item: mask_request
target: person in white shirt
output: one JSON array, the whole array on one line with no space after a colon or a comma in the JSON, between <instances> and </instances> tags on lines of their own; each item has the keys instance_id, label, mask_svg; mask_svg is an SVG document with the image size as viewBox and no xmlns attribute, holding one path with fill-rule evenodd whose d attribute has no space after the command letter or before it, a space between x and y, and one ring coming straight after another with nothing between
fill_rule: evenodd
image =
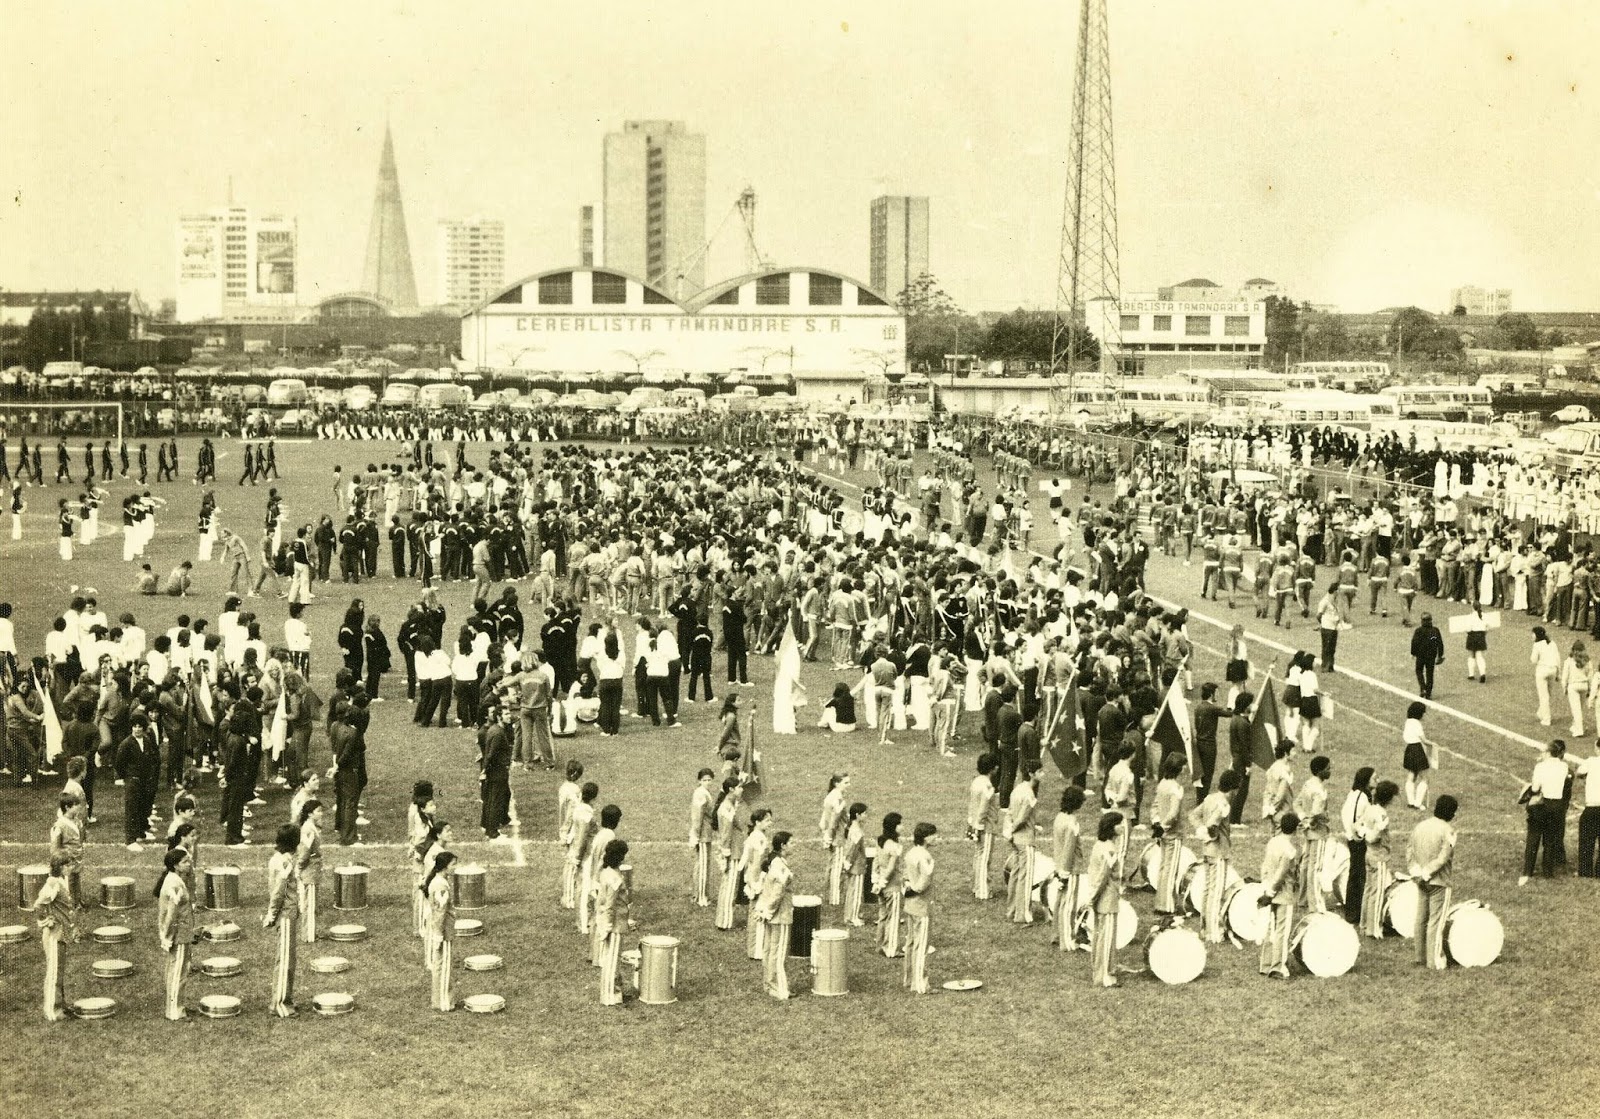
<instances>
[{"instance_id":1,"label":"person in white shirt","mask_svg":"<svg viewBox=\"0 0 1600 1119\"><path fill-rule=\"evenodd\" d=\"M0 602L0 669L14 674L16 667L16 650L13 625L11 621L12 607L9 602Z\"/></svg>"},{"instance_id":2,"label":"person in white shirt","mask_svg":"<svg viewBox=\"0 0 1600 1119\"><path fill-rule=\"evenodd\" d=\"M1575 775L1584 779L1584 806L1580 815L1578 830L1578 873L1580 877L1600 877L1600 825L1600 752L1596 756L1575 764ZM1569 765L1574 765L1572 759L1567 759Z\"/></svg>"},{"instance_id":3,"label":"person in white shirt","mask_svg":"<svg viewBox=\"0 0 1600 1119\"><path fill-rule=\"evenodd\" d=\"M1556 738L1546 747L1546 755L1536 763L1523 797L1526 808L1526 833L1522 873L1518 881L1519 886L1527 885L1534 872L1541 846L1543 850L1542 873L1545 878L1554 877L1557 852L1564 846L1563 832L1565 825L1563 806L1569 777L1569 768L1565 758L1565 741Z\"/></svg>"},{"instance_id":4,"label":"person in white shirt","mask_svg":"<svg viewBox=\"0 0 1600 1119\"><path fill-rule=\"evenodd\" d=\"M289 616L284 623L283 628L285 647L289 655L290 663L309 679L310 669L311 639L309 628L303 619L304 602L294 602L289 604Z\"/></svg>"},{"instance_id":5,"label":"person in white shirt","mask_svg":"<svg viewBox=\"0 0 1600 1119\"><path fill-rule=\"evenodd\" d=\"M1538 701L1537 717L1542 726L1551 726L1551 712L1550 697L1551 687L1562 667L1562 657L1555 643L1549 639L1543 626L1535 626L1532 631L1533 643L1529 658L1534 670L1534 679Z\"/></svg>"}]
</instances>

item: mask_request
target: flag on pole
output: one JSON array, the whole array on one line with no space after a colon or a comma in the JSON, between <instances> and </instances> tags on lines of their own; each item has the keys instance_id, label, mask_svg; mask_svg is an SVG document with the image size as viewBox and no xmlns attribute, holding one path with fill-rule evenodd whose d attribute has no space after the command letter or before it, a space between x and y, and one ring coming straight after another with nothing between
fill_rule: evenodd
<instances>
[{"instance_id":1,"label":"flag on pole","mask_svg":"<svg viewBox=\"0 0 1600 1119\"><path fill-rule=\"evenodd\" d=\"M1258 767L1265 769L1270 767L1275 759L1276 749L1281 736L1281 718L1277 699L1273 687L1273 678L1268 674L1263 683L1262 690L1251 719L1250 736L1252 760Z\"/></svg>"},{"instance_id":2,"label":"flag on pole","mask_svg":"<svg viewBox=\"0 0 1600 1119\"><path fill-rule=\"evenodd\" d=\"M1170 686L1149 737L1161 745L1163 758L1174 753L1182 753L1191 774L1198 772L1193 746L1193 727L1187 700L1182 691L1183 674L1181 669Z\"/></svg>"},{"instance_id":3,"label":"flag on pole","mask_svg":"<svg viewBox=\"0 0 1600 1119\"><path fill-rule=\"evenodd\" d=\"M774 734L796 734L795 711L795 694L799 679L801 662L799 645L791 619L786 625L777 658L777 668L773 691L773 702L772 719Z\"/></svg>"},{"instance_id":4,"label":"flag on pole","mask_svg":"<svg viewBox=\"0 0 1600 1119\"><path fill-rule=\"evenodd\" d=\"M1088 769L1086 725L1082 716L1075 676L1069 686L1063 690L1056 715L1046 734L1045 747L1065 780L1071 781Z\"/></svg>"},{"instance_id":5,"label":"flag on pole","mask_svg":"<svg viewBox=\"0 0 1600 1119\"><path fill-rule=\"evenodd\" d=\"M47 765L52 765L63 749L63 732L49 688L43 687L36 672L34 675L35 685L43 704L42 720L45 742L44 756Z\"/></svg>"},{"instance_id":6,"label":"flag on pole","mask_svg":"<svg viewBox=\"0 0 1600 1119\"><path fill-rule=\"evenodd\" d=\"M753 709L749 717L749 742L739 761L739 773L748 788L765 790L764 776L757 736L756 726L757 722Z\"/></svg>"}]
</instances>

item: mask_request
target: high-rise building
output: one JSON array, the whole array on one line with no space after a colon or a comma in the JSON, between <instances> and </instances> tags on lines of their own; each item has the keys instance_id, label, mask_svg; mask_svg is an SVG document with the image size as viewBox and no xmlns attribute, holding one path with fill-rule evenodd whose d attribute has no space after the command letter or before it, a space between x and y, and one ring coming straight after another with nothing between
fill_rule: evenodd
<instances>
[{"instance_id":1,"label":"high-rise building","mask_svg":"<svg viewBox=\"0 0 1600 1119\"><path fill-rule=\"evenodd\" d=\"M297 304L296 268L297 232L295 220L278 215L254 214L246 207L231 205L225 208L181 216L177 229L177 322L193 322L226 318L230 313L277 308L290 315Z\"/></svg>"},{"instance_id":2,"label":"high-rise building","mask_svg":"<svg viewBox=\"0 0 1600 1119\"><path fill-rule=\"evenodd\" d=\"M592 267L595 263L594 255L595 237L595 209L593 205L581 205L579 212L578 239L578 263L585 267Z\"/></svg>"},{"instance_id":3,"label":"high-rise building","mask_svg":"<svg viewBox=\"0 0 1600 1119\"><path fill-rule=\"evenodd\" d=\"M1485 289L1475 286L1465 286L1451 290L1449 311L1453 311L1456 307L1464 307L1466 314L1487 316L1507 313L1512 310L1512 291L1508 289Z\"/></svg>"},{"instance_id":4,"label":"high-rise building","mask_svg":"<svg viewBox=\"0 0 1600 1119\"><path fill-rule=\"evenodd\" d=\"M919 277L929 272L929 202L926 196L895 196L880 196L872 201L870 212L870 284L892 303Z\"/></svg>"},{"instance_id":5,"label":"high-rise building","mask_svg":"<svg viewBox=\"0 0 1600 1119\"><path fill-rule=\"evenodd\" d=\"M502 222L475 216L469 219L440 221L438 228L438 302L448 306L470 307L498 293L504 282L504 227Z\"/></svg>"},{"instance_id":6,"label":"high-rise building","mask_svg":"<svg viewBox=\"0 0 1600 1119\"><path fill-rule=\"evenodd\" d=\"M704 245L705 241L705 137L688 131L683 121L626 121L621 132L608 133L603 144L603 258L605 265L640 276L683 298L705 287Z\"/></svg>"},{"instance_id":7,"label":"high-rise building","mask_svg":"<svg viewBox=\"0 0 1600 1119\"><path fill-rule=\"evenodd\" d=\"M417 294L391 133L386 125L363 272L363 289L383 301L393 310L411 310L418 306Z\"/></svg>"}]
</instances>

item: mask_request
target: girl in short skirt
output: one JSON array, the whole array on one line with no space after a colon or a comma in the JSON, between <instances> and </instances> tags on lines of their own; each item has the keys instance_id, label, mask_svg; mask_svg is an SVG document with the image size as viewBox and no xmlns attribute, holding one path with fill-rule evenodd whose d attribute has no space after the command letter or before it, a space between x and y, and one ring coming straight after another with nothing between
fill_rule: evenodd
<instances>
[{"instance_id":1,"label":"girl in short skirt","mask_svg":"<svg viewBox=\"0 0 1600 1119\"><path fill-rule=\"evenodd\" d=\"M1482 613L1481 603L1475 602L1473 606L1473 613L1466 616L1466 626L1465 641L1467 678L1470 680L1476 677L1480 683L1486 684L1486 670L1487 628Z\"/></svg>"},{"instance_id":2,"label":"girl in short skirt","mask_svg":"<svg viewBox=\"0 0 1600 1119\"><path fill-rule=\"evenodd\" d=\"M1422 720L1428 708L1422 701L1414 701L1408 705L1406 720L1403 729L1404 750L1402 764L1408 775L1405 784L1406 799L1409 806L1419 810L1425 808L1428 789L1427 774L1435 766L1436 746L1424 737Z\"/></svg>"}]
</instances>

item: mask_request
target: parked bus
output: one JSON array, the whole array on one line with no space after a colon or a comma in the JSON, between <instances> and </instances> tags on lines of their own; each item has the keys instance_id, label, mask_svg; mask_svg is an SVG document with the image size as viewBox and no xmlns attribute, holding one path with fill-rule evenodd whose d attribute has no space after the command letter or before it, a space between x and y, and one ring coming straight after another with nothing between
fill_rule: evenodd
<instances>
[{"instance_id":1,"label":"parked bus","mask_svg":"<svg viewBox=\"0 0 1600 1119\"><path fill-rule=\"evenodd\" d=\"M277 407L298 407L308 403L308 389L305 381L297 378L281 378L270 382L267 391L267 405Z\"/></svg>"},{"instance_id":2,"label":"parked bus","mask_svg":"<svg viewBox=\"0 0 1600 1119\"><path fill-rule=\"evenodd\" d=\"M1313 378L1317 386L1355 392L1376 391L1388 383L1391 377L1391 369L1388 363L1371 361L1313 361L1294 363L1293 374Z\"/></svg>"},{"instance_id":3,"label":"parked bus","mask_svg":"<svg viewBox=\"0 0 1600 1119\"><path fill-rule=\"evenodd\" d=\"M1490 391L1483 386L1397 385L1382 390L1382 394L1393 399L1400 419L1435 419L1487 423L1494 417Z\"/></svg>"},{"instance_id":4,"label":"parked bus","mask_svg":"<svg viewBox=\"0 0 1600 1119\"><path fill-rule=\"evenodd\" d=\"M1339 426L1366 430L1391 428L1397 419L1394 402L1382 395L1345 393L1335 390L1313 390L1309 391L1261 395L1237 406L1225 410L1224 421L1291 427Z\"/></svg>"},{"instance_id":5,"label":"parked bus","mask_svg":"<svg viewBox=\"0 0 1600 1119\"><path fill-rule=\"evenodd\" d=\"M472 402L472 392L464 385L432 383L423 386L419 389L416 401L418 407L424 409L434 409L462 407Z\"/></svg>"},{"instance_id":6,"label":"parked bus","mask_svg":"<svg viewBox=\"0 0 1600 1119\"><path fill-rule=\"evenodd\" d=\"M1206 386L1183 381L1129 377L1121 382L1120 390L1115 393L1115 402L1119 410L1147 422L1178 419L1199 419L1211 410L1210 392Z\"/></svg>"}]
</instances>

